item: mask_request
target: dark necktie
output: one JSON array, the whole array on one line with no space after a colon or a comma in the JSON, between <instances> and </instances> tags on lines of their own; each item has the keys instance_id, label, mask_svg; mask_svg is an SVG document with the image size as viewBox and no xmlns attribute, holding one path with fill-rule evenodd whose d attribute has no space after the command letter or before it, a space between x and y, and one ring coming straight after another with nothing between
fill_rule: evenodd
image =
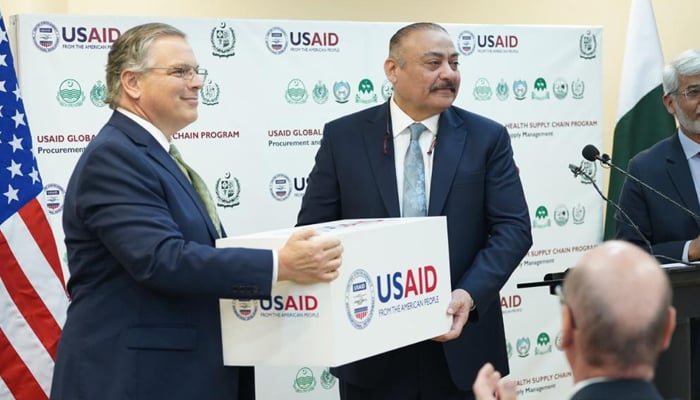
<instances>
[{"instance_id":1,"label":"dark necktie","mask_svg":"<svg viewBox=\"0 0 700 400\"><path fill-rule=\"evenodd\" d=\"M203 179L190 167L184 162L180 153L174 144L170 145L169 153L177 165L189 180L200 197L204 205L220 238L221 234L220 220L214 203L210 193Z\"/></svg>"},{"instance_id":2,"label":"dark necktie","mask_svg":"<svg viewBox=\"0 0 700 400\"><path fill-rule=\"evenodd\" d=\"M422 123L414 123L409 126L411 137L406 156L404 160L403 204L403 217L418 217L427 215L427 210L425 186L425 176L424 163L419 141L419 137L426 128Z\"/></svg>"}]
</instances>

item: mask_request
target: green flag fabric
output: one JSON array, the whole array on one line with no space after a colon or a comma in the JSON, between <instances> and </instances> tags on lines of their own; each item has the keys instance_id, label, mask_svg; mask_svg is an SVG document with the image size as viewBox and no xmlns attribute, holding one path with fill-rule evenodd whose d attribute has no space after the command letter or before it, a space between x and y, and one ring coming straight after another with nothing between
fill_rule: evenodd
<instances>
[{"instance_id":1,"label":"green flag fabric","mask_svg":"<svg viewBox=\"0 0 700 400\"><path fill-rule=\"evenodd\" d=\"M626 170L629 160L640 151L673 134L676 130L675 119L666 109L662 101L663 91L661 83L664 63L653 11L651 0L633 0L631 5L620 87L617 122L614 130L613 147L611 157L615 165ZM607 197L617 203L625 177L617 171L611 169ZM608 206L606 212L604 239L615 238L615 208Z\"/></svg>"}]
</instances>

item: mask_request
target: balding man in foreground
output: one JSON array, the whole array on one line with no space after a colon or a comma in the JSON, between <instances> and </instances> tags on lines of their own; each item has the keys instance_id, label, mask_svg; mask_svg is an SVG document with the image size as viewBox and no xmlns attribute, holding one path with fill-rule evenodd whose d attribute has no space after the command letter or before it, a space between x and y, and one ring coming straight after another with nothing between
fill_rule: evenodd
<instances>
[{"instance_id":1,"label":"balding man in foreground","mask_svg":"<svg viewBox=\"0 0 700 400\"><path fill-rule=\"evenodd\" d=\"M570 400L609 399L661 400L662 397L652 383L656 361L660 353L668 348L675 325L676 310L671 306L672 290L668 277L654 258L633 244L621 241L608 241L585 253L575 267L569 270L564 283L562 297L562 347L570 364L575 384ZM478 400L496 399L505 400L515 399L515 386L498 379L498 373L487 363L479 374L473 388Z\"/></svg>"}]
</instances>

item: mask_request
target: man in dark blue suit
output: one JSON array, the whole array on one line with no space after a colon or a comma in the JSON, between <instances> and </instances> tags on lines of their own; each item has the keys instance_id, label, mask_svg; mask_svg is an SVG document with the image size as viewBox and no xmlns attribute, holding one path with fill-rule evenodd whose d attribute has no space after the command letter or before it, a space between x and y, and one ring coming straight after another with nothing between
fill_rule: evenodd
<instances>
[{"instance_id":1,"label":"man in dark blue suit","mask_svg":"<svg viewBox=\"0 0 700 400\"><path fill-rule=\"evenodd\" d=\"M561 344L571 368L575 385L569 400L663 400L652 382L655 364L660 353L669 347L676 320L676 311L671 304L672 292L669 278L654 258L638 247L625 241L608 241L587 252L567 274L561 294L562 312ZM473 386L478 400L515 400L515 387L498 380L499 376L490 365L485 364ZM640 306L639 293L644 293L644 306Z\"/></svg>"},{"instance_id":2,"label":"man in dark blue suit","mask_svg":"<svg viewBox=\"0 0 700 400\"><path fill-rule=\"evenodd\" d=\"M441 26L430 23L417 23L401 28L391 39L384 72L395 88L391 100L384 104L329 122L326 126L298 217L299 225L349 218L372 218L401 217L406 210L406 195L400 189L416 182L404 182L404 160L409 157L409 126L418 121L427 129L418 138L425 176L420 183L427 216L447 216L452 297L446 312L454 317L451 329L442 336L333 369L340 382L340 395L343 400L429 399L433 400L464 399L472 397L471 386L479 368L488 360L507 374L508 366L499 291L532 244L528 211L507 130L496 122L453 106L460 84L457 52L449 35ZM429 247L433 238L423 237L423 246Z\"/></svg>"},{"instance_id":3,"label":"man in dark blue suit","mask_svg":"<svg viewBox=\"0 0 700 400\"><path fill-rule=\"evenodd\" d=\"M675 116L679 126L676 133L638 154L629 161L629 173L661 192L697 215L700 213L700 50L688 50L666 66L663 73L664 103L669 113ZM633 242L653 253L661 263L682 261L687 262L700 261L700 219L674 206L657 194L646 189L628 178L621 191L619 205L639 228L643 237L621 215L617 215L617 237ZM690 379L694 397L700 385L700 319L689 319L691 363ZM663 367L664 363L677 364L673 349L661 362L659 387L664 391L677 390L676 384L665 384L673 380L674 373ZM687 331L685 322L678 333ZM679 357L685 358L686 354L677 353ZM688 340L680 336L680 340Z\"/></svg>"},{"instance_id":4,"label":"man in dark blue suit","mask_svg":"<svg viewBox=\"0 0 700 400\"><path fill-rule=\"evenodd\" d=\"M678 131L673 135L659 142L650 148L641 152L631 159L628 167L630 173L697 214L700 214L698 195L700 191L700 109L700 51L689 50L665 67L663 77L664 103L668 111L675 116L679 123ZM700 261L700 220L673 206L659 196L631 180L627 179L621 191L620 206L638 226L644 236L652 246L651 250L662 264L677 260ZM617 237L646 247L645 241L639 234L622 216L617 215Z\"/></svg>"},{"instance_id":5,"label":"man in dark blue suit","mask_svg":"<svg viewBox=\"0 0 700 400\"><path fill-rule=\"evenodd\" d=\"M197 118L198 93L206 73L198 64L184 33L168 25L155 23L131 28L112 44L106 68L107 102L116 111L81 156L67 186L63 218L70 273L68 288L72 300L58 348L51 394L54 400L135 399L183 399L230 400L254 398L252 370L223 366L219 298L266 298L275 280L290 280L303 283L331 281L337 277L342 247L336 239L310 240L313 230L297 231L278 251L230 248L218 249L213 246L223 229L214 213L205 206L212 201L206 187L193 188L202 179L186 165L167 154L173 134Z\"/></svg>"}]
</instances>

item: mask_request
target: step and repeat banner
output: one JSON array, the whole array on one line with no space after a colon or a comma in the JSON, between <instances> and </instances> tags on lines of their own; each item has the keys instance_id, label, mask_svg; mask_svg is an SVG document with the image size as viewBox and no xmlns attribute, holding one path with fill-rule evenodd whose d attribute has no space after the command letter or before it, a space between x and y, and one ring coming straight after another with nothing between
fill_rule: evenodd
<instances>
[{"instance_id":1,"label":"step and repeat banner","mask_svg":"<svg viewBox=\"0 0 700 400\"><path fill-rule=\"evenodd\" d=\"M174 136L179 150L208 183L229 236L293 226L326 121L388 100L393 90L382 72L390 37L404 23L332 22L324 21L114 17L51 15L19 15L11 20L21 88L33 137L33 146L45 184L46 206L65 265L65 251L61 223L64 189L79 155L112 113L103 101L105 91L104 68L111 43L130 26L158 20L185 30L201 66L210 72L200 94L200 119ZM546 288L517 289L516 283L541 280L546 273L561 271L573 265L582 252L601 242L602 203L591 184L571 174L568 164L581 165L601 185L601 174L594 164L583 161L579 151L587 144L602 145L602 28L579 26L518 26L445 24L460 54L461 91L455 104L499 121L508 128L527 197L535 244L501 292L512 375L523 399L562 399L572 387L572 376L560 347L560 311L558 301ZM337 382L325 366L301 365L285 368L257 368L258 399L337 399Z\"/></svg>"}]
</instances>

